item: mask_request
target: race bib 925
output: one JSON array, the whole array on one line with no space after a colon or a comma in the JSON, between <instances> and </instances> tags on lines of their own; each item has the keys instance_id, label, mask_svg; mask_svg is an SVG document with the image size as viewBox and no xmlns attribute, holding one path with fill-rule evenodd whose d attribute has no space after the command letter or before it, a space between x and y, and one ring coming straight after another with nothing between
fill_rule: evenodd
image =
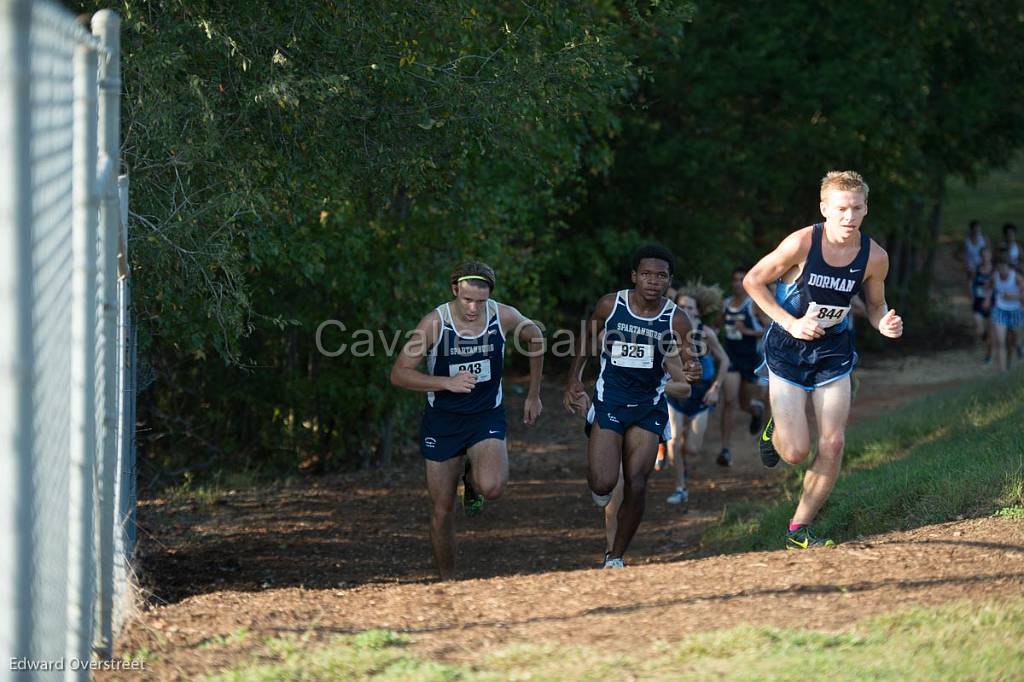
<instances>
[{"instance_id":1,"label":"race bib 925","mask_svg":"<svg viewBox=\"0 0 1024 682\"><path fill-rule=\"evenodd\" d=\"M629 343L614 341L611 347L611 361L614 366L633 368L649 369L653 368L654 356L654 346L640 343Z\"/></svg>"}]
</instances>

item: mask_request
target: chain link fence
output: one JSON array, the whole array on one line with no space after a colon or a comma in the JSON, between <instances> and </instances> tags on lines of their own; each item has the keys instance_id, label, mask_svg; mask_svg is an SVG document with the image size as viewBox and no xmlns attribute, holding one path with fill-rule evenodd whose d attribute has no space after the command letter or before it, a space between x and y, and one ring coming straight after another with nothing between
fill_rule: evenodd
<instances>
[{"instance_id":1,"label":"chain link fence","mask_svg":"<svg viewBox=\"0 0 1024 682\"><path fill-rule=\"evenodd\" d=\"M135 472L135 337L130 318L130 289L124 249L127 242L127 177L119 175L120 18L108 10L94 15L90 33L62 8L47 0L0 0L0 331L0 677L88 679L80 662L112 655L114 636L134 602L130 567L134 544Z\"/></svg>"}]
</instances>

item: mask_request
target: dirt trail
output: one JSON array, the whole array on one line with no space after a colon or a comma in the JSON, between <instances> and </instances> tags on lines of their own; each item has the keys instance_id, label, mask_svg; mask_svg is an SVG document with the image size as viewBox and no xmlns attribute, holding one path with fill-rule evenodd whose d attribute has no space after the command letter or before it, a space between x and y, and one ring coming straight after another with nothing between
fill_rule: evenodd
<instances>
[{"instance_id":1,"label":"dirt trail","mask_svg":"<svg viewBox=\"0 0 1024 682\"><path fill-rule=\"evenodd\" d=\"M1024 590L1024 528L1017 520L975 519L889 534L813 552L764 552L631 567L624 571L587 570L548 572L445 583L370 584L348 590L287 588L251 592L225 591L192 597L174 605L153 610L131 628L128 637L133 646L148 648L162 658L151 665L145 679L186 679L265 655L260 645L264 638L301 634L312 646L337 634L355 633L374 626L409 633L420 653L438 659L477 662L495 647L521 642L592 646L604 651L624 653L643 649L653 638L673 638L692 632L750 624L843 630L859 619L907 606L940 604L949 600L1018 597ZM251 633L246 640L230 647L205 646L244 627Z\"/></svg>"},{"instance_id":2,"label":"dirt trail","mask_svg":"<svg viewBox=\"0 0 1024 682\"><path fill-rule=\"evenodd\" d=\"M300 485L227 493L206 506L193 500L151 499L140 503L141 567L158 600L172 603L190 595L228 589L252 591L281 586L344 587L371 582L407 582L431 579L433 572L425 526L428 510L421 461L411 456L395 469L313 479ZM464 578L483 578L516 573L588 568L603 554L601 516L590 500L585 483L585 445L581 420L566 414L560 404L560 385L544 384L545 411L537 425L529 429L510 418L511 478L506 494L476 519L459 518L460 572ZM673 561L694 553L697 539L729 503L774 495L780 470L766 470L758 461L755 440L746 433L747 415L739 414L735 424L732 468L714 465L720 442L716 421L711 426L701 455L689 462L691 501L686 513L663 502L675 484L670 470L651 477L646 518L628 554L629 564ZM962 350L921 358L884 360L857 370L861 382L854 405L852 421L975 375L978 365ZM509 415L521 415L522 397L510 390Z\"/></svg>"},{"instance_id":3,"label":"dirt trail","mask_svg":"<svg viewBox=\"0 0 1024 682\"><path fill-rule=\"evenodd\" d=\"M256 644L266 637L314 630L314 639L381 626L406 631L432 656L468 660L491 645L516 641L577 641L627 648L656 635L663 622L676 623L676 632L752 623L835 627L894 606L975 596L1020 594L1024 585L1024 534L1019 523L989 519L934 526L843 545L833 552L793 553L779 552L700 558L699 536L720 517L725 504L775 495L778 472L761 468L743 416L738 416L732 469L714 465L719 435L713 430L700 457L691 464L691 503L686 514L664 502L674 483L669 471L652 477L646 518L628 554L629 570L617 576L595 569L605 546L600 515L586 492L581 423L561 412L558 385L544 386L545 416L533 429L511 425L512 475L506 495L474 519L459 518L460 582L435 584L425 529L428 508L420 463L411 459L404 468L311 480L303 485L229 493L207 504L152 498L140 507L141 568L153 596L147 609L121 634L120 652L147 649L161 659L148 670L146 679L187 679L260 654ZM882 360L858 370L860 383L852 419L856 420L976 375L980 368L974 353L951 351L920 357ZM218 637L226 637L244 627L252 634L236 646L203 646ZM522 398L510 390L509 415L518 415ZM794 597L800 599L797 609L775 608Z\"/></svg>"},{"instance_id":4,"label":"dirt trail","mask_svg":"<svg viewBox=\"0 0 1024 682\"><path fill-rule=\"evenodd\" d=\"M378 626L414 634L415 646L440 659L471 660L497 644L521 641L578 642L624 650L657 636L665 623L673 623L673 633L728 627L743 623L842 628L857 619L906 604L934 604L954 598L1019 595L1024 587L1024 530L1019 522L994 519L969 520L845 543L834 550L803 553L774 552L701 558L698 539L730 503L775 496L780 472L760 466L753 437L746 435L746 415L737 415L731 469L714 465L720 442L715 418L700 456L691 462L690 503L687 513L663 502L675 483L670 471L652 476L646 517L627 555L627 571L595 571L604 548L602 518L586 490L582 421L568 416L560 405L560 385L544 384L545 413L531 430L520 424L522 396L513 384L508 391L511 479L505 497L487 506L481 517L458 520L460 581L434 583L426 528L428 507L420 461L413 457L393 469L316 479L290 486L228 493L208 503L154 498L140 503L140 567L151 596L146 609L121 633L119 654L145 649L160 659L149 666L145 679L187 679L259 656L264 637L306 632L315 640ZM860 385L853 407L852 422L985 372L975 352L959 350L867 360L856 372ZM207 647L241 628L251 631L245 642Z\"/></svg>"}]
</instances>

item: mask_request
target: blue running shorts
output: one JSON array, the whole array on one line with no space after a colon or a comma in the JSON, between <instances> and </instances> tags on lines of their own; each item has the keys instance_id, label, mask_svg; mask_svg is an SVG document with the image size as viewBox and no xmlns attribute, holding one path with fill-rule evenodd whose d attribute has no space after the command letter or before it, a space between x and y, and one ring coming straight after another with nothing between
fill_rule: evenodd
<instances>
[{"instance_id":1,"label":"blue running shorts","mask_svg":"<svg viewBox=\"0 0 1024 682\"><path fill-rule=\"evenodd\" d=\"M475 444L491 438L505 440L506 436L506 420L505 407L501 406L476 414L459 414L428 407L423 411L420 433L420 448L423 458L435 461L444 461L463 454Z\"/></svg>"},{"instance_id":2,"label":"blue running shorts","mask_svg":"<svg viewBox=\"0 0 1024 682\"><path fill-rule=\"evenodd\" d=\"M853 347L853 335L849 332L838 333L810 341L796 339L773 324L765 336L765 362L759 369L759 374L766 377L769 371L788 383L810 391L850 375L857 363L858 356Z\"/></svg>"},{"instance_id":3,"label":"blue running shorts","mask_svg":"<svg viewBox=\"0 0 1024 682\"><path fill-rule=\"evenodd\" d=\"M622 436L630 427L638 427L656 434L663 443L669 439L670 428L666 401L663 396L659 403L628 404L618 405L599 401L595 399L587 415L585 431L588 437L595 419L602 429L614 431Z\"/></svg>"},{"instance_id":4,"label":"blue running shorts","mask_svg":"<svg viewBox=\"0 0 1024 682\"><path fill-rule=\"evenodd\" d=\"M691 395L687 398L683 400L679 400L667 395L666 397L668 404L671 408L690 418L694 417L712 408L708 404L704 403L703 399L710 385L710 381L702 381L695 384L691 384Z\"/></svg>"}]
</instances>

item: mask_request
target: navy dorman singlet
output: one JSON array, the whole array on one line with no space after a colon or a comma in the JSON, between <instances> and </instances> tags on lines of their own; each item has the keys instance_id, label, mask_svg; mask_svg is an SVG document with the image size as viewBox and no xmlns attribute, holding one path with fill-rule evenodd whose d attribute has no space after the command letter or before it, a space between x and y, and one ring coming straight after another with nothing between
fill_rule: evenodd
<instances>
[{"instance_id":1,"label":"navy dorman singlet","mask_svg":"<svg viewBox=\"0 0 1024 682\"><path fill-rule=\"evenodd\" d=\"M852 298L860 292L870 253L870 237L862 232L859 251L851 262L839 267L828 264L822 255L823 223L813 225L811 245L802 271L797 280L789 284L779 281L776 290L776 300L789 313L799 318L810 312L825 330L825 338L846 332L850 324L849 315ZM778 324L779 331L786 332Z\"/></svg>"}]
</instances>

